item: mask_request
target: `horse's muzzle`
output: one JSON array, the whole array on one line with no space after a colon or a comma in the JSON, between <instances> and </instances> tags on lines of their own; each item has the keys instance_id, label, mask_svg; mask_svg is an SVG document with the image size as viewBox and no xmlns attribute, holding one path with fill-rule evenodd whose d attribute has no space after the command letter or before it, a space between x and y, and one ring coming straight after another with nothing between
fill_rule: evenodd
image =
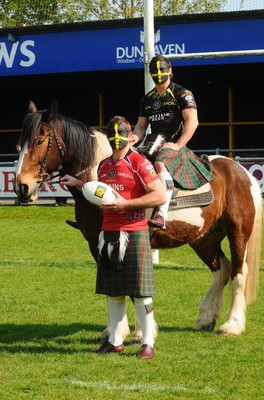
<instances>
[{"instance_id":1,"label":"horse's muzzle","mask_svg":"<svg viewBox=\"0 0 264 400\"><path fill-rule=\"evenodd\" d=\"M33 187L29 188L28 184L24 183L18 183L16 179L13 186L16 194L20 200L21 203L28 203L34 201L38 198L38 188L40 186L36 183Z\"/></svg>"}]
</instances>

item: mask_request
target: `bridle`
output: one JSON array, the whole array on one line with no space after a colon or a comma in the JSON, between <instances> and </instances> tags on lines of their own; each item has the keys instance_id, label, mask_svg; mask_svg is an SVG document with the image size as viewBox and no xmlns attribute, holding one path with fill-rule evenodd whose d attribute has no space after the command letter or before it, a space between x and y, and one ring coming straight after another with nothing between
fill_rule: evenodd
<instances>
[{"instance_id":1,"label":"bridle","mask_svg":"<svg viewBox=\"0 0 264 400\"><path fill-rule=\"evenodd\" d=\"M39 172L40 180L37 182L40 183L49 182L58 177L63 168L62 164L64 159L65 153L60 143L57 135L55 129L56 122L52 125L48 123L41 121L40 123L48 127L50 131L47 149L45 156L40 166L40 170ZM57 169L59 173L54 175L51 177L47 172L43 173L44 168L47 166L47 162L52 145L53 141L53 137L54 138L61 157L61 161ZM91 167L87 167L75 174L75 177L78 177L88 171L91 170ZM62 183L59 181L53 181L52 184L58 183Z\"/></svg>"},{"instance_id":2,"label":"bridle","mask_svg":"<svg viewBox=\"0 0 264 400\"><path fill-rule=\"evenodd\" d=\"M53 143L53 139L54 137L61 158L61 162L57 168L59 172L60 171L64 168L63 167L62 163L65 155L65 153L60 143L57 135L55 129L56 121L54 125L52 125L42 121L39 123L49 127L49 132L50 130L47 150L45 156L40 166L39 176L41 180L37 182L39 183L43 183L49 181L55 177L54 175L51 179L50 174L46 173L48 172L43 173L44 168L47 166L47 163L49 155Z\"/></svg>"}]
</instances>

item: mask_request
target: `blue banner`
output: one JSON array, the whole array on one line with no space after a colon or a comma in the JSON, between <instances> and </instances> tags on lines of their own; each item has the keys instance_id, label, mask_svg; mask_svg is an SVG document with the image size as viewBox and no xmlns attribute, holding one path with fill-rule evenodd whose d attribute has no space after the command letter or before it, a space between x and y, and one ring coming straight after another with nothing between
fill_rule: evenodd
<instances>
[{"instance_id":1,"label":"blue banner","mask_svg":"<svg viewBox=\"0 0 264 400\"><path fill-rule=\"evenodd\" d=\"M73 72L110 70L142 68L144 60L144 36L143 27L129 27L122 28L90 29L79 31L71 31L48 33L38 33L32 34L20 32L17 37L0 36L0 76L39 74ZM226 51L251 50L262 50L264 46L264 19L246 19L215 22L203 22L156 25L155 42L155 52L162 54L177 54ZM181 66L260 62L264 62L264 56L246 56L244 57L215 58L184 60L172 60L172 64Z\"/></svg>"}]
</instances>

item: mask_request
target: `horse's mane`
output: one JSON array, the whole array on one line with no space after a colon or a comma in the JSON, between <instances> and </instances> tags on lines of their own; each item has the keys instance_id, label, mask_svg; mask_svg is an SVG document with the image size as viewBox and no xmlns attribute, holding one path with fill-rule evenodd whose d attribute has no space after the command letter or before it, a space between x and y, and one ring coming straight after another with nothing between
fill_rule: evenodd
<instances>
[{"instance_id":1,"label":"horse's mane","mask_svg":"<svg viewBox=\"0 0 264 400\"><path fill-rule=\"evenodd\" d=\"M62 128L60 134L66 146L67 157L70 161L71 167L75 168L78 164L81 168L97 165L100 160L109 154L109 145L105 134L90 127L79 121L74 120L58 113L58 120L60 121ZM22 131L19 142L22 148L26 141L28 141L30 147L37 135L42 116L47 110L42 111L38 111L34 113L27 114L23 122Z\"/></svg>"}]
</instances>

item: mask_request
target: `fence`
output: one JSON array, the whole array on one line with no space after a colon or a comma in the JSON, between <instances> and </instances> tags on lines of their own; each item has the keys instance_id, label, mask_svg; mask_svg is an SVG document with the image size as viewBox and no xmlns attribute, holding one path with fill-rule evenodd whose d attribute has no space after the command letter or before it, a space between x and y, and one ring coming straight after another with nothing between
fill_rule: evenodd
<instances>
[{"instance_id":1,"label":"fence","mask_svg":"<svg viewBox=\"0 0 264 400\"><path fill-rule=\"evenodd\" d=\"M14 199L17 204L17 197L14 191L13 186L16 172L17 154L13 154L14 161L8 162L0 162L0 199ZM258 181L261 189L262 197L264 197L264 156L254 157L244 156L239 156L231 157L237 162L244 166ZM65 185L58 183L47 182L49 183L44 183L39 191L39 199L52 199L56 200L56 198L73 198ZM225 154L229 155L236 154L244 154L248 155L249 153L260 154L264 155L264 149L223 149L217 148L213 149L195 150L195 153L213 154L218 155ZM10 154L6 155L0 154L1 158L13 156ZM55 171L51 176L51 177L58 172Z\"/></svg>"}]
</instances>

